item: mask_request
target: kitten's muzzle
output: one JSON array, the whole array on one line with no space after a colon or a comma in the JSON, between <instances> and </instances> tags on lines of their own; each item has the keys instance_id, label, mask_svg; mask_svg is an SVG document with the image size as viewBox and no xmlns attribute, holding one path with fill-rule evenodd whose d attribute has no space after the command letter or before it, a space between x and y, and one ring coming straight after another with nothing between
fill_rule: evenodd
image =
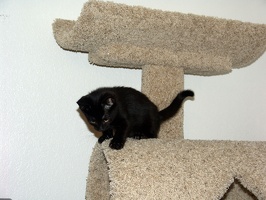
<instances>
[{"instance_id":1,"label":"kitten's muzzle","mask_svg":"<svg viewBox=\"0 0 266 200\"><path fill-rule=\"evenodd\" d=\"M97 131L104 132L102 131L106 131L110 128L108 127L103 126L99 127Z\"/></svg>"},{"instance_id":2,"label":"kitten's muzzle","mask_svg":"<svg viewBox=\"0 0 266 200\"><path fill-rule=\"evenodd\" d=\"M109 129L110 128L105 126L101 125L99 126L94 126L94 128L96 131L100 131L101 132L105 131Z\"/></svg>"}]
</instances>

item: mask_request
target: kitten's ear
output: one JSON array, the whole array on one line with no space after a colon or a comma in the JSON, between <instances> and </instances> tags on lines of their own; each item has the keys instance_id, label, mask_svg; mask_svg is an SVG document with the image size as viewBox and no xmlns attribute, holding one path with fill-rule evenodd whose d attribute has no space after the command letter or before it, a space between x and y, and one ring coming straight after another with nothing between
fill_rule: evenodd
<instances>
[{"instance_id":1,"label":"kitten's ear","mask_svg":"<svg viewBox=\"0 0 266 200\"><path fill-rule=\"evenodd\" d=\"M106 105L110 106L114 105L115 101L114 98L110 97L106 99Z\"/></svg>"},{"instance_id":2,"label":"kitten's ear","mask_svg":"<svg viewBox=\"0 0 266 200\"><path fill-rule=\"evenodd\" d=\"M88 96L84 96L80 98L76 103L80 106L89 105L89 101L87 97Z\"/></svg>"},{"instance_id":3,"label":"kitten's ear","mask_svg":"<svg viewBox=\"0 0 266 200\"><path fill-rule=\"evenodd\" d=\"M104 106L106 109L110 109L115 103L115 99L111 97L110 97L106 98L106 100L104 102Z\"/></svg>"}]
</instances>

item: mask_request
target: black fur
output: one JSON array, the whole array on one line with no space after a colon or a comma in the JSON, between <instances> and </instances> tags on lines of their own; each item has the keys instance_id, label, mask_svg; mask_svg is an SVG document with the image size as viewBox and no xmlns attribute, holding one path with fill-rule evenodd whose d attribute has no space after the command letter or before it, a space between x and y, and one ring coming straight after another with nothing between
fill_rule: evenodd
<instances>
[{"instance_id":1,"label":"black fur","mask_svg":"<svg viewBox=\"0 0 266 200\"><path fill-rule=\"evenodd\" d=\"M102 143L105 139L113 138L110 143L110 147L114 149L122 149L127 137L131 137L140 139L143 138L156 138L161 124L163 122L174 116L178 111L182 105L183 100L187 97L193 97L194 95L193 91L185 90L179 93L168 107L160 111L159 112L157 106L153 103L142 93L132 88L124 87L112 87L108 88L100 88L95 90L78 100L77 104L86 117L89 123L94 126L95 129L102 132L102 135L97 142Z\"/></svg>"}]
</instances>

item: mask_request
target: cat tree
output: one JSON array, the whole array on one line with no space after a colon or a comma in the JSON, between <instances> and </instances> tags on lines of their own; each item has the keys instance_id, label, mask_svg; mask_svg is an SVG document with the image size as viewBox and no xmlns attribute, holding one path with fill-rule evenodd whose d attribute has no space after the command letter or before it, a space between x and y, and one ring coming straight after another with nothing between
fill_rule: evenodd
<instances>
[{"instance_id":1,"label":"cat tree","mask_svg":"<svg viewBox=\"0 0 266 200\"><path fill-rule=\"evenodd\" d=\"M234 68L246 67L260 57L266 49L266 25L187 14L148 9L146 8L93 0L85 3L79 18L75 21L56 19L53 25L54 36L58 44L64 49L72 51L88 52L90 62L100 66L133 68L142 70L142 91L161 109L169 104L178 91L183 89L184 74L209 76L229 73ZM91 157L87 185L86 198L91 200L108 199L122 200L129 199L180 199L184 200L199 199L266 199L266 142L210 141L183 140L183 110L178 115L162 125L159 135L159 139L137 140L129 139L124 148L118 151L109 149L107 140L102 145L96 144Z\"/></svg>"}]
</instances>

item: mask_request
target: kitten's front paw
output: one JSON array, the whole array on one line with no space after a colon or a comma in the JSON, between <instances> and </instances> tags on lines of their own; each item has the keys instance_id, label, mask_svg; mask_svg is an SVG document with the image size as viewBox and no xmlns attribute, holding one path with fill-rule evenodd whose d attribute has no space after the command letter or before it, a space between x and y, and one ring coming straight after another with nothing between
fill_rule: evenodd
<instances>
[{"instance_id":1,"label":"kitten's front paw","mask_svg":"<svg viewBox=\"0 0 266 200\"><path fill-rule=\"evenodd\" d=\"M106 131L108 132L104 132L102 136L98 139L98 141L100 144L107 139L109 139L113 137L112 131Z\"/></svg>"},{"instance_id":2,"label":"kitten's front paw","mask_svg":"<svg viewBox=\"0 0 266 200\"><path fill-rule=\"evenodd\" d=\"M101 144L104 140L108 139L104 136L102 136L98 139L98 143L100 143Z\"/></svg>"},{"instance_id":3,"label":"kitten's front paw","mask_svg":"<svg viewBox=\"0 0 266 200\"><path fill-rule=\"evenodd\" d=\"M123 148L125 143L124 141L120 141L112 139L110 142L109 147L113 149L119 150Z\"/></svg>"}]
</instances>

